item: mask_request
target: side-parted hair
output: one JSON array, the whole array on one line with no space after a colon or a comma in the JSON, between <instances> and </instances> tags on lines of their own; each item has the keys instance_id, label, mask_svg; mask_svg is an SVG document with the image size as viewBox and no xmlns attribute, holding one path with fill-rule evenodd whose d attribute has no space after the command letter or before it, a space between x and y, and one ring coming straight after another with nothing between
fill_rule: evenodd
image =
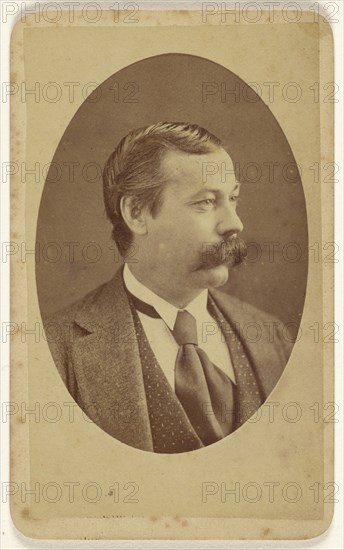
<instances>
[{"instance_id":1,"label":"side-parted hair","mask_svg":"<svg viewBox=\"0 0 344 550\"><path fill-rule=\"evenodd\" d=\"M172 122L159 122L153 125L133 130L122 139L107 161L103 173L103 190L106 213L113 226L112 234L121 255L125 255L132 241L132 234L122 216L120 205L122 197L127 196L133 197L135 205L139 209L146 207L153 217L158 214L162 203L162 195L166 178L161 170L161 161L165 152L169 150L178 150L192 154L204 154L209 153L222 146L221 141L205 129L195 124Z\"/></svg>"}]
</instances>

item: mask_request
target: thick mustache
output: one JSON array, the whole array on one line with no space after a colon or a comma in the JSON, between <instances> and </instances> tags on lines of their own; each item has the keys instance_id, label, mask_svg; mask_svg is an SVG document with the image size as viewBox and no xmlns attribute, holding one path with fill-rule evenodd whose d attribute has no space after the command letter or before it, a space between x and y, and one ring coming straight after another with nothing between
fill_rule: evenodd
<instances>
[{"instance_id":1,"label":"thick mustache","mask_svg":"<svg viewBox=\"0 0 344 550\"><path fill-rule=\"evenodd\" d=\"M233 266L241 264L247 256L247 248L245 243L241 238L231 236L227 239L222 241L219 243L206 243L202 252L202 261L203 267L212 267L223 264L229 264Z\"/></svg>"}]
</instances>

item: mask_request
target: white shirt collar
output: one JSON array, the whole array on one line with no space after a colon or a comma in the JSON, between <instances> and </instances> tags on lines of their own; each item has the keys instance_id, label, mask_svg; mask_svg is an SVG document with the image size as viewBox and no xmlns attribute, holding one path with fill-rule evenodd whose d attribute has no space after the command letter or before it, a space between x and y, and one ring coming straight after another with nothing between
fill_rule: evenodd
<instances>
[{"instance_id":1,"label":"white shirt collar","mask_svg":"<svg viewBox=\"0 0 344 550\"><path fill-rule=\"evenodd\" d=\"M176 319L179 309L162 298L149 289L136 279L128 267L127 263L125 263L123 273L124 282L129 292L141 300L153 306L170 330L173 330ZM207 312L208 290L204 289L201 293L188 304L184 309L194 316L196 320L202 322Z\"/></svg>"}]
</instances>

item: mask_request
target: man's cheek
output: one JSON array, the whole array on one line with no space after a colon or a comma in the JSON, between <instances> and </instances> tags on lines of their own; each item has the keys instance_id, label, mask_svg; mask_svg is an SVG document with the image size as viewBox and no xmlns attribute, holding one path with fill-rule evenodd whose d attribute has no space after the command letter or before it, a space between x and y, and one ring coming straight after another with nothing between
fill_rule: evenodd
<instances>
[{"instance_id":1,"label":"man's cheek","mask_svg":"<svg viewBox=\"0 0 344 550\"><path fill-rule=\"evenodd\" d=\"M202 251L202 243L201 243L196 240L195 240L191 242L184 243L184 255L188 263L193 264L197 259L197 262L199 258Z\"/></svg>"}]
</instances>

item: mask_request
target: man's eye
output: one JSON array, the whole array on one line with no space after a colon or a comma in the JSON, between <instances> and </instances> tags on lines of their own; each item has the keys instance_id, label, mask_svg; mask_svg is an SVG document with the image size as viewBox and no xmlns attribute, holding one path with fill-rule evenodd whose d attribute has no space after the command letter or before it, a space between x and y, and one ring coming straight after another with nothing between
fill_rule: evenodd
<instances>
[{"instance_id":1,"label":"man's eye","mask_svg":"<svg viewBox=\"0 0 344 550\"><path fill-rule=\"evenodd\" d=\"M229 197L229 200L232 202L237 203L241 200L240 199L238 195L233 195Z\"/></svg>"},{"instance_id":2,"label":"man's eye","mask_svg":"<svg viewBox=\"0 0 344 550\"><path fill-rule=\"evenodd\" d=\"M216 202L216 200L212 198L207 198L209 199L204 199L200 201L199 201L195 204L200 205L211 206L215 204Z\"/></svg>"}]
</instances>

